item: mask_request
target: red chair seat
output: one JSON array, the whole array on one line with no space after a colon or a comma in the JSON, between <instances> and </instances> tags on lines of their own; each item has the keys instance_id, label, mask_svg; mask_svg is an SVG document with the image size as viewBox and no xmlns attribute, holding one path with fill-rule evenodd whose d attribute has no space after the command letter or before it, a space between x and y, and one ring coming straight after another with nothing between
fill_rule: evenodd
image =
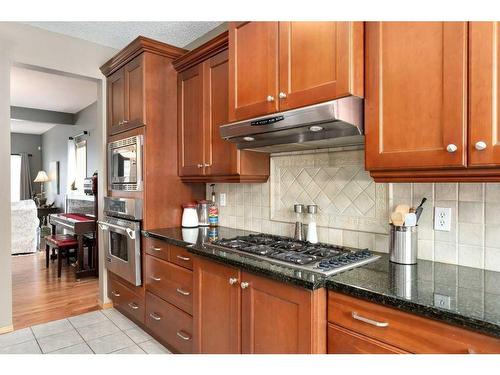
<instances>
[{"instance_id":1,"label":"red chair seat","mask_svg":"<svg viewBox=\"0 0 500 375\"><path fill-rule=\"evenodd\" d=\"M60 248L66 248L77 247L78 243L76 239L73 235L63 234L58 234L54 235L50 235L45 237L46 243L52 246Z\"/></svg>"}]
</instances>

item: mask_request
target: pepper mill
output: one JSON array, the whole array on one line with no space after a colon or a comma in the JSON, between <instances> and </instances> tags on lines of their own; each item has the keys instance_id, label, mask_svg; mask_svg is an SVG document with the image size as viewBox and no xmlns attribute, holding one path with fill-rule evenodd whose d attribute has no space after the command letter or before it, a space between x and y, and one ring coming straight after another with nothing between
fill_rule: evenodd
<instances>
[{"instance_id":1,"label":"pepper mill","mask_svg":"<svg viewBox=\"0 0 500 375\"><path fill-rule=\"evenodd\" d=\"M294 211L296 215L295 229L294 236L294 240L297 240L301 241L305 240L305 235L303 221L303 215L305 211L305 206L302 204L295 204L294 207Z\"/></svg>"}]
</instances>

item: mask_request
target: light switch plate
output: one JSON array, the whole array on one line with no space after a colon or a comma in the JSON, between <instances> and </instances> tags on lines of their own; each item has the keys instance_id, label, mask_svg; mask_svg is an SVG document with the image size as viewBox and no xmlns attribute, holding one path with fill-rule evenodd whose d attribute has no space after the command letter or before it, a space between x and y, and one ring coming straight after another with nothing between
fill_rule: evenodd
<instances>
[{"instance_id":1,"label":"light switch plate","mask_svg":"<svg viewBox=\"0 0 500 375\"><path fill-rule=\"evenodd\" d=\"M227 206L226 205L226 193L220 193L219 198L219 203L221 207Z\"/></svg>"},{"instance_id":2,"label":"light switch plate","mask_svg":"<svg viewBox=\"0 0 500 375\"><path fill-rule=\"evenodd\" d=\"M451 231L451 208L449 208L435 207L434 218L434 230L439 231Z\"/></svg>"}]
</instances>

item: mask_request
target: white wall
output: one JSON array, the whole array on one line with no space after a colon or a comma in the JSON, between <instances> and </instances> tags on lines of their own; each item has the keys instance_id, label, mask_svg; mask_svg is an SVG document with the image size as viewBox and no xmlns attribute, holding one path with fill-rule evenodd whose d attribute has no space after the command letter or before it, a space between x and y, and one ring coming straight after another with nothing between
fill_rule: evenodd
<instances>
[{"instance_id":1,"label":"white wall","mask_svg":"<svg viewBox=\"0 0 500 375\"><path fill-rule=\"evenodd\" d=\"M0 22L0 154L0 171L9 172L10 148L10 128L9 124L10 110L10 85L9 80L11 63L27 64L70 74L102 79L99 67L117 52L117 50L74 38L46 31L26 25L9 22ZM8 326L12 323L12 300L10 248L4 244L10 244L10 184L2 184L0 192L0 238L4 241L0 247L0 328ZM101 141L99 174L103 175L105 169L104 154L105 143L104 130L105 116L102 101L105 96L105 84L101 81L98 86L98 118L97 131ZM101 300L105 302L105 278L101 277ZM101 178L99 193L102 200L104 190ZM101 268L101 276L105 275Z\"/></svg>"}]
</instances>

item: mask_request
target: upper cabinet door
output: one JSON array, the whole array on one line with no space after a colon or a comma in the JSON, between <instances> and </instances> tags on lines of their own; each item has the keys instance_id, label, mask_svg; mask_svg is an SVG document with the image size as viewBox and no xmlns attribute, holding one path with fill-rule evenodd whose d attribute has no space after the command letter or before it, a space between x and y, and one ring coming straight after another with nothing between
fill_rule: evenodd
<instances>
[{"instance_id":1,"label":"upper cabinet door","mask_svg":"<svg viewBox=\"0 0 500 375\"><path fill-rule=\"evenodd\" d=\"M179 142L178 146L179 150L179 175L184 176L203 175L204 136L203 115L203 94L202 69L201 65L197 65L192 68L183 72L178 75L178 106Z\"/></svg>"},{"instance_id":2,"label":"upper cabinet door","mask_svg":"<svg viewBox=\"0 0 500 375\"><path fill-rule=\"evenodd\" d=\"M234 121L264 115L278 111L278 22L249 22L243 23L229 22L229 120Z\"/></svg>"},{"instance_id":3,"label":"upper cabinet door","mask_svg":"<svg viewBox=\"0 0 500 375\"><path fill-rule=\"evenodd\" d=\"M108 116L108 123L107 125L108 133L113 134L121 131L122 125L125 118L125 78L123 69L119 69L107 78L107 84Z\"/></svg>"},{"instance_id":4,"label":"upper cabinet door","mask_svg":"<svg viewBox=\"0 0 500 375\"><path fill-rule=\"evenodd\" d=\"M228 122L228 51L226 50L209 59L203 63L204 92L204 122L206 130L205 137L205 155L204 162L206 167L205 171L207 175L231 175L237 173L238 153L235 145L222 139L219 130L220 126Z\"/></svg>"},{"instance_id":5,"label":"upper cabinet door","mask_svg":"<svg viewBox=\"0 0 500 375\"><path fill-rule=\"evenodd\" d=\"M500 166L500 123L498 111L500 107L499 86L500 62L500 26L498 22L471 22L469 26L469 112L470 116L469 131L469 166Z\"/></svg>"},{"instance_id":6,"label":"upper cabinet door","mask_svg":"<svg viewBox=\"0 0 500 375\"><path fill-rule=\"evenodd\" d=\"M145 124L145 112L144 89L144 62L143 64L144 56L145 55L141 54L124 66L124 71L126 86L125 94L126 112L126 125L133 126L140 126Z\"/></svg>"},{"instance_id":7,"label":"upper cabinet door","mask_svg":"<svg viewBox=\"0 0 500 375\"><path fill-rule=\"evenodd\" d=\"M278 95L280 111L318 103L350 95L363 96L363 22L279 22L279 72L280 80L279 85L280 91Z\"/></svg>"},{"instance_id":8,"label":"upper cabinet door","mask_svg":"<svg viewBox=\"0 0 500 375\"><path fill-rule=\"evenodd\" d=\"M466 163L467 89L467 22L370 22L365 25L366 38L365 85L365 110L366 166L368 170L383 170L464 167Z\"/></svg>"}]
</instances>

